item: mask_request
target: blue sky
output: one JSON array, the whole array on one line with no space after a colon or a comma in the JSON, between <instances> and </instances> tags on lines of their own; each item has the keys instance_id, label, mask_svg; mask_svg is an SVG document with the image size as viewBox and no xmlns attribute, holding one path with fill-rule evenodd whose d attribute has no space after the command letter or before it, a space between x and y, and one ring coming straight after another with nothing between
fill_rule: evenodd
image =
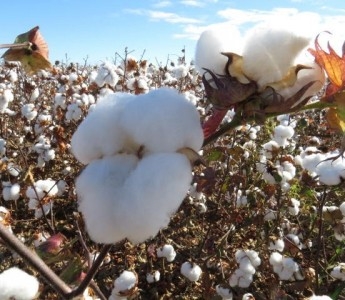
<instances>
[{"instance_id":1,"label":"blue sky","mask_svg":"<svg viewBox=\"0 0 345 300\"><path fill-rule=\"evenodd\" d=\"M258 1L243 0L239 1L205 0L164 1L160 0L100 0L96 1L88 0L38 0L34 1L20 0L3 1L1 5L2 14L0 20L1 27L0 36L0 43L6 43L13 42L16 36L38 25L42 34L49 45L51 61L59 60L66 61L66 54L70 62L83 62L87 57L88 63L95 64L107 60L114 60L116 52L123 56L126 47L133 57L147 59L151 62L165 64L168 58L174 61L185 46L187 61L193 58L197 39L201 32L211 24L228 22L237 27L241 31L259 22L269 19L278 22L283 18L287 19L287 26L295 26L303 18L305 25L299 25L301 30L318 29L341 33L345 27L345 2L341 0L290 0L276 1L272 0Z\"/></svg>"}]
</instances>

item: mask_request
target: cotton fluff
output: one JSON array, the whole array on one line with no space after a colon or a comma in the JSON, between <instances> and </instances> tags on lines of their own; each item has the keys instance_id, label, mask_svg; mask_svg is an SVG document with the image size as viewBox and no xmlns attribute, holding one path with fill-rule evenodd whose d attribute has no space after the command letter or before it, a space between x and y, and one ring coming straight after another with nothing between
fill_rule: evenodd
<instances>
[{"instance_id":1,"label":"cotton fluff","mask_svg":"<svg viewBox=\"0 0 345 300\"><path fill-rule=\"evenodd\" d=\"M120 93L110 94L100 99L93 110L92 110L78 127L72 137L71 144L72 151L75 157L82 163L87 164L96 159L106 156L114 155L118 152L123 151L125 137L123 132L120 127L119 121L119 117L125 108L126 103L131 100L134 96L130 94Z\"/></svg>"},{"instance_id":2,"label":"cotton fluff","mask_svg":"<svg viewBox=\"0 0 345 300\"><path fill-rule=\"evenodd\" d=\"M14 200L18 200L20 196L20 185L17 183L11 184L11 182L3 182L2 184L3 188L2 192L3 198L5 201Z\"/></svg>"},{"instance_id":3,"label":"cotton fluff","mask_svg":"<svg viewBox=\"0 0 345 300\"><path fill-rule=\"evenodd\" d=\"M238 286L244 288L249 287L253 279L253 274L255 274L257 267L261 264L261 260L259 257L257 252L253 250L237 250L235 254L236 261L239 265L239 268L235 270L235 272L230 276L229 283L231 287Z\"/></svg>"},{"instance_id":4,"label":"cotton fluff","mask_svg":"<svg viewBox=\"0 0 345 300\"><path fill-rule=\"evenodd\" d=\"M197 42L195 54L195 62L197 69L200 73L204 72L203 68L209 69L217 74L225 74L225 67L228 60L226 56L222 55L221 52L233 52L241 55L243 45L242 38L240 33L237 29L226 23L221 24L213 25L204 31L200 36Z\"/></svg>"},{"instance_id":5,"label":"cotton fluff","mask_svg":"<svg viewBox=\"0 0 345 300\"><path fill-rule=\"evenodd\" d=\"M194 105L188 102L183 95L180 95L176 90L167 88L161 88L142 95L137 96L135 100L128 103L120 118L120 124L129 139L131 139L140 146L144 146L144 151L153 152L170 152L175 151L181 148L188 147L196 151L201 148L203 140L203 135L200 124L200 117Z\"/></svg>"},{"instance_id":6,"label":"cotton fluff","mask_svg":"<svg viewBox=\"0 0 345 300\"><path fill-rule=\"evenodd\" d=\"M315 176L317 174L320 183L327 185L336 185L340 184L341 180L345 178L345 161L340 157L333 159L334 157L338 155L338 152L334 152L322 153L314 147L307 147L306 149L302 150L300 155L301 161L301 166Z\"/></svg>"},{"instance_id":7,"label":"cotton fluff","mask_svg":"<svg viewBox=\"0 0 345 300\"><path fill-rule=\"evenodd\" d=\"M224 300L232 300L233 298L233 294L231 290L229 289L231 288L220 286L222 285L217 285L216 287L216 291L219 296Z\"/></svg>"},{"instance_id":8,"label":"cotton fluff","mask_svg":"<svg viewBox=\"0 0 345 300\"><path fill-rule=\"evenodd\" d=\"M138 278L137 278L136 274L130 271L125 270L121 273L119 277L115 279L114 283L114 287L112 291L111 296L114 299L119 299L118 296L124 295L124 294L132 289L136 286ZM120 298L122 299L126 299L126 297L124 298Z\"/></svg>"},{"instance_id":9,"label":"cotton fluff","mask_svg":"<svg viewBox=\"0 0 345 300\"><path fill-rule=\"evenodd\" d=\"M150 273L147 273L146 275L146 279L148 283L152 283L157 282L160 280L160 272L157 270Z\"/></svg>"},{"instance_id":10,"label":"cotton fluff","mask_svg":"<svg viewBox=\"0 0 345 300\"><path fill-rule=\"evenodd\" d=\"M279 276L280 280L287 280L291 279L293 275L297 273L299 270L299 265L293 260L294 259L289 257L285 257L280 254L276 252L272 252L270 257L269 260L270 263L273 267L274 272Z\"/></svg>"},{"instance_id":11,"label":"cotton fluff","mask_svg":"<svg viewBox=\"0 0 345 300\"><path fill-rule=\"evenodd\" d=\"M34 187L30 186L28 187L26 191L26 195L29 199L29 201L28 205L29 209L35 210L35 217L38 218L42 217L42 210L40 205L39 204L42 199L46 196L50 196L51 197L55 196L58 192L58 188L55 181L50 179L45 179L47 180L39 180L34 183ZM48 214L50 210L52 205L52 201L49 201L43 204L42 203L43 213Z\"/></svg>"},{"instance_id":12,"label":"cotton fluff","mask_svg":"<svg viewBox=\"0 0 345 300\"><path fill-rule=\"evenodd\" d=\"M333 277L342 281L345 281L345 263L339 263L338 265L334 267L330 274Z\"/></svg>"},{"instance_id":13,"label":"cotton fluff","mask_svg":"<svg viewBox=\"0 0 345 300\"><path fill-rule=\"evenodd\" d=\"M274 138L273 136L274 141L276 141L278 145L282 147L285 147L290 144L289 143L288 139L290 139L292 138L294 134L294 130L291 126L279 125L275 127L274 132Z\"/></svg>"},{"instance_id":14,"label":"cotton fluff","mask_svg":"<svg viewBox=\"0 0 345 300\"><path fill-rule=\"evenodd\" d=\"M173 246L168 244L164 245L164 246L157 249L157 257L165 257L168 262L172 262L175 259L176 255L176 251L175 251Z\"/></svg>"},{"instance_id":15,"label":"cotton fluff","mask_svg":"<svg viewBox=\"0 0 345 300\"><path fill-rule=\"evenodd\" d=\"M291 31L284 29L264 26L260 23L248 32L244 43L243 56L243 70L246 75L253 80L255 80L260 87L264 86L269 83L275 82L281 80L288 72L293 65L294 61L299 53L308 45L309 41L306 37L302 37Z\"/></svg>"},{"instance_id":16,"label":"cotton fluff","mask_svg":"<svg viewBox=\"0 0 345 300\"><path fill-rule=\"evenodd\" d=\"M119 79L119 77L117 73L116 72L116 66L109 62L105 62L99 67L98 72L94 80L94 81L99 87L103 87L106 84L111 85L109 86L115 87Z\"/></svg>"},{"instance_id":17,"label":"cotton fluff","mask_svg":"<svg viewBox=\"0 0 345 300\"><path fill-rule=\"evenodd\" d=\"M172 152L185 147L198 151L202 145L203 137L199 115L194 105L188 102L183 95L172 89L162 88L148 93L135 96L130 94L118 93L112 94L102 99L79 126L72 138L71 144L73 153L78 160L85 164L104 156L114 155L120 152L137 153L141 147L145 152Z\"/></svg>"},{"instance_id":18,"label":"cotton fluff","mask_svg":"<svg viewBox=\"0 0 345 300\"><path fill-rule=\"evenodd\" d=\"M33 276L27 273L16 267L11 268L6 270L0 274L0 299L5 300L9 300L13 299L20 300L28 300L36 298L38 291L39 287L39 283L37 279Z\"/></svg>"},{"instance_id":19,"label":"cotton fluff","mask_svg":"<svg viewBox=\"0 0 345 300\"><path fill-rule=\"evenodd\" d=\"M180 270L182 275L191 281L198 281L202 273L202 271L200 267L197 264L193 263L186 261L188 262L184 262L181 266L181 270Z\"/></svg>"},{"instance_id":20,"label":"cotton fluff","mask_svg":"<svg viewBox=\"0 0 345 300\"><path fill-rule=\"evenodd\" d=\"M171 215L176 211L187 192L192 178L190 162L184 155L177 153L158 153L153 155L149 155L140 160L134 155L120 154L91 162L83 171L76 181L76 187L79 198L79 210L83 213L89 235L95 242L104 243L115 243L127 237L132 243L139 243L157 234L160 229L168 225Z\"/></svg>"}]
</instances>

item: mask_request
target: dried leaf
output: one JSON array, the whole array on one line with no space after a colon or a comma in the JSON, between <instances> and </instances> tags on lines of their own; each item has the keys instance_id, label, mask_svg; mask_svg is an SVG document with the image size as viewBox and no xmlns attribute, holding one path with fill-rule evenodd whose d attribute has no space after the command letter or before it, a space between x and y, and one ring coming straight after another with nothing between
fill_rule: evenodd
<instances>
[{"instance_id":1,"label":"dried leaf","mask_svg":"<svg viewBox=\"0 0 345 300\"><path fill-rule=\"evenodd\" d=\"M331 83L330 91L334 92L345 86L345 57L343 53L341 58L328 43L328 49L329 53L328 53L322 49L318 41L319 35L315 38L315 49L309 49L309 52L315 57L315 61L325 70ZM327 94L329 95L329 91Z\"/></svg>"},{"instance_id":2,"label":"dried leaf","mask_svg":"<svg viewBox=\"0 0 345 300\"><path fill-rule=\"evenodd\" d=\"M263 88L260 90L264 90L267 86L271 87L277 91L281 90L281 89L293 86L296 82L297 80L297 76L299 71L305 69L313 69L310 67L306 66L298 64L298 65L291 67L286 76L280 80L275 82L269 83Z\"/></svg>"},{"instance_id":3,"label":"dried leaf","mask_svg":"<svg viewBox=\"0 0 345 300\"><path fill-rule=\"evenodd\" d=\"M340 91L329 97L330 101L331 102L335 104L337 106L328 109L326 113L326 119L330 128L341 132L345 132L345 91Z\"/></svg>"},{"instance_id":4,"label":"dried leaf","mask_svg":"<svg viewBox=\"0 0 345 300\"><path fill-rule=\"evenodd\" d=\"M226 76L219 75L217 76L211 71L205 68L206 72L203 76L202 79L207 97L214 107L218 109L229 109L233 107L237 104L245 100L249 97L256 92L257 88L256 83L251 81L250 83L246 84L241 83L234 77L226 75ZM206 79L206 74L211 74L211 79Z\"/></svg>"},{"instance_id":5,"label":"dried leaf","mask_svg":"<svg viewBox=\"0 0 345 300\"><path fill-rule=\"evenodd\" d=\"M242 66L243 66L243 57L235 53L229 52L221 52L223 53L220 53L229 58L228 59L225 69L226 74L230 76L234 77L241 83L246 84L250 83L250 79L244 74Z\"/></svg>"},{"instance_id":6,"label":"dried leaf","mask_svg":"<svg viewBox=\"0 0 345 300\"><path fill-rule=\"evenodd\" d=\"M51 69L52 67L48 59L49 50L48 49L48 45L39 31L39 25L27 32L19 35L15 39L13 46L8 49L1 57L6 61L20 61L25 71L30 74L36 73L40 70L45 69ZM28 45L21 47L16 47L16 44L26 43L24 42L28 42Z\"/></svg>"}]
</instances>

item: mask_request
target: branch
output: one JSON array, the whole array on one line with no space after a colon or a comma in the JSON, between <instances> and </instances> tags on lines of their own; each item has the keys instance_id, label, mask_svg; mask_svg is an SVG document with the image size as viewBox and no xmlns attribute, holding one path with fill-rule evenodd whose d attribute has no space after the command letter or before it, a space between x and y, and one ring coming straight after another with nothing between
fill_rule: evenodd
<instances>
[{"instance_id":1,"label":"branch","mask_svg":"<svg viewBox=\"0 0 345 300\"><path fill-rule=\"evenodd\" d=\"M7 246L14 251L19 255L30 265L36 270L37 270L44 279L59 295L63 296L62 300L63 299L69 299L65 296L71 293L71 288L56 275L44 262L39 256L28 248L13 234L8 231L4 225L0 223L0 237L6 246Z\"/></svg>"}]
</instances>

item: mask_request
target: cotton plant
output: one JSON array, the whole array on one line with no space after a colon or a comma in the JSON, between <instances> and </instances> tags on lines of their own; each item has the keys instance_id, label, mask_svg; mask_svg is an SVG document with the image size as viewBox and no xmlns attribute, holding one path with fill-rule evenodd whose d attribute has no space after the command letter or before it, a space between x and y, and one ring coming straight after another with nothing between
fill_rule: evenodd
<instances>
[{"instance_id":1,"label":"cotton plant","mask_svg":"<svg viewBox=\"0 0 345 300\"><path fill-rule=\"evenodd\" d=\"M169 244L166 244L161 247L157 248L156 253L157 251L157 257L161 258L162 257L163 257L169 262L175 261L174 260L176 256L176 252L173 246Z\"/></svg>"},{"instance_id":2,"label":"cotton plant","mask_svg":"<svg viewBox=\"0 0 345 300\"><path fill-rule=\"evenodd\" d=\"M58 188L55 181L51 179L47 179L43 180L39 180L35 182L33 186L29 186L26 191L26 197L29 199L28 206L30 210L34 210L35 218L41 218L45 213L45 215L49 213L53 204L53 198L58 192Z\"/></svg>"},{"instance_id":3,"label":"cotton plant","mask_svg":"<svg viewBox=\"0 0 345 300\"><path fill-rule=\"evenodd\" d=\"M315 147L311 146L304 149L301 147L299 156L297 158L297 162L299 162L302 168L309 172L311 176L315 176L319 183L329 186L339 185L345 177L345 163L341 157L338 157L339 153L339 150L323 153Z\"/></svg>"},{"instance_id":4,"label":"cotton plant","mask_svg":"<svg viewBox=\"0 0 345 300\"><path fill-rule=\"evenodd\" d=\"M107 299L112 300L126 299L130 296L134 294L137 290L138 277L137 276L134 272L126 270L124 270L114 281L114 286L111 293L110 297Z\"/></svg>"},{"instance_id":5,"label":"cotton plant","mask_svg":"<svg viewBox=\"0 0 345 300\"><path fill-rule=\"evenodd\" d=\"M198 281L202 273L202 268L201 270L200 266L195 263L187 261L183 263L182 264L180 270L182 275L192 282L194 282Z\"/></svg>"},{"instance_id":6,"label":"cotton plant","mask_svg":"<svg viewBox=\"0 0 345 300\"><path fill-rule=\"evenodd\" d=\"M5 113L7 112L9 103L13 101L14 100L14 96L13 91L5 86L1 85L0 86L0 113Z\"/></svg>"},{"instance_id":7,"label":"cotton plant","mask_svg":"<svg viewBox=\"0 0 345 300\"><path fill-rule=\"evenodd\" d=\"M20 185L17 183L12 184L11 182L5 181L7 182L2 182L2 188L3 186L2 195L4 200L7 201L15 201L19 199L20 195Z\"/></svg>"},{"instance_id":8,"label":"cotton plant","mask_svg":"<svg viewBox=\"0 0 345 300\"><path fill-rule=\"evenodd\" d=\"M272 252L270 256L269 261L272 267L273 267L273 271L278 275L280 280L293 280L291 279L297 280L295 279L300 280L304 279L302 274L300 270L300 266L298 264L293 258L285 256L277 252Z\"/></svg>"},{"instance_id":9,"label":"cotton plant","mask_svg":"<svg viewBox=\"0 0 345 300\"><path fill-rule=\"evenodd\" d=\"M37 166L41 168L45 166L46 162L53 160L54 160L55 156L55 151L52 147L49 139L44 136L45 135L41 135L37 138L37 142L32 147L34 151L38 154L37 161Z\"/></svg>"},{"instance_id":10,"label":"cotton plant","mask_svg":"<svg viewBox=\"0 0 345 300\"><path fill-rule=\"evenodd\" d=\"M21 109L21 113L23 117L24 117L29 121L30 121L34 120L37 116L38 113L35 104L31 103L27 103L29 104L24 104Z\"/></svg>"},{"instance_id":11,"label":"cotton plant","mask_svg":"<svg viewBox=\"0 0 345 300\"><path fill-rule=\"evenodd\" d=\"M221 128L233 128L235 124L242 124L244 118L249 121L255 121L260 124L269 116L292 112L304 106L316 93L322 89L325 83L325 74L322 68L314 61L314 57L308 53L309 37L303 36L293 29L268 26L264 24L259 24L244 34L244 39L238 44L242 44L239 51L234 51L233 46L225 46L226 42L234 44L233 39L222 38L218 40L213 32L209 29L202 33L197 43L196 64L202 71L202 78L207 98L212 104L212 113L205 121L203 125L205 137L210 138L216 137L217 130L228 110L233 109L237 112L236 116L229 125L225 124ZM285 130L279 142L283 147L288 140L289 133ZM206 41L214 40L214 46L210 51ZM282 133L277 132L277 139ZM216 50L218 54L211 52ZM228 49L219 50L224 47ZM220 46L216 42L220 42Z\"/></svg>"},{"instance_id":12,"label":"cotton plant","mask_svg":"<svg viewBox=\"0 0 345 300\"><path fill-rule=\"evenodd\" d=\"M345 281L345 263L339 263L334 267L330 273L331 276L339 280L344 281Z\"/></svg>"},{"instance_id":13,"label":"cotton plant","mask_svg":"<svg viewBox=\"0 0 345 300\"><path fill-rule=\"evenodd\" d=\"M0 274L0 299L7 300L15 299L20 300L31 300L35 299L38 295L39 289L39 282L35 277L16 267L11 268L7 269Z\"/></svg>"},{"instance_id":14,"label":"cotton plant","mask_svg":"<svg viewBox=\"0 0 345 300\"><path fill-rule=\"evenodd\" d=\"M216 293L224 300L232 300L233 298L233 293L229 287L223 286L219 284L215 286L216 290Z\"/></svg>"},{"instance_id":15,"label":"cotton plant","mask_svg":"<svg viewBox=\"0 0 345 300\"><path fill-rule=\"evenodd\" d=\"M76 181L76 188L79 200L79 209L83 214L88 232L92 240L103 243L114 243L125 238L134 243L139 243L157 234L160 229L168 225L171 214L176 211L187 193L192 179L191 164L187 156L198 151L202 145L203 137L198 113L195 107L176 91L168 88L163 88L136 96L122 93L115 93L99 100L96 106L79 126L72 138L72 151L77 159L87 165ZM95 142L89 144L90 139Z\"/></svg>"},{"instance_id":16,"label":"cotton plant","mask_svg":"<svg viewBox=\"0 0 345 300\"><path fill-rule=\"evenodd\" d=\"M118 82L119 78L119 77L117 73L117 67L109 61L105 61L98 69L96 77L95 76L94 81L99 87L103 87L106 84L110 85L111 87L115 87Z\"/></svg>"},{"instance_id":17,"label":"cotton plant","mask_svg":"<svg viewBox=\"0 0 345 300\"><path fill-rule=\"evenodd\" d=\"M154 283L159 281L160 279L161 274L160 273L158 270L153 270L155 271L149 272L146 274L146 279L148 283Z\"/></svg>"},{"instance_id":18,"label":"cotton plant","mask_svg":"<svg viewBox=\"0 0 345 300\"><path fill-rule=\"evenodd\" d=\"M256 268L261 264L261 260L257 252L253 250L237 250L235 254L235 258L238 264L238 268L231 274L229 281L230 286L233 287L238 286L243 288L247 288L251 284L253 280L253 276L256 272Z\"/></svg>"}]
</instances>

